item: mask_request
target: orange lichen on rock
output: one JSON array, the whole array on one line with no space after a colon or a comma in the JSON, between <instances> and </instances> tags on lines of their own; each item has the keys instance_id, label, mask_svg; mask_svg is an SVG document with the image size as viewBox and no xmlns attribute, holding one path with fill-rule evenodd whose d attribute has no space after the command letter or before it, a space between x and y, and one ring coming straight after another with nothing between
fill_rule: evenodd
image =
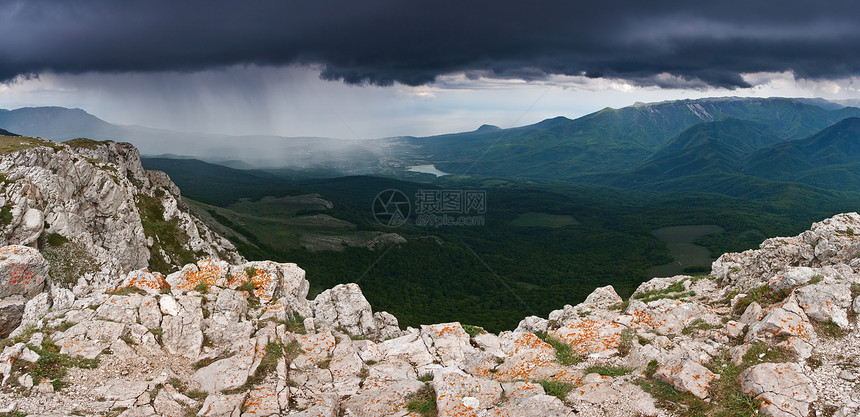
<instances>
[{"instance_id":1,"label":"orange lichen on rock","mask_svg":"<svg viewBox=\"0 0 860 417\"><path fill-rule=\"evenodd\" d=\"M455 322L456 323L450 323L437 325L425 326L423 328L424 331L431 333L434 338L441 338L448 335L458 337L468 337L468 335L460 324Z\"/></svg>"},{"instance_id":2,"label":"orange lichen on rock","mask_svg":"<svg viewBox=\"0 0 860 417\"><path fill-rule=\"evenodd\" d=\"M19 253L19 246L17 245L11 245L0 248L0 255L14 255Z\"/></svg>"},{"instance_id":3,"label":"orange lichen on rock","mask_svg":"<svg viewBox=\"0 0 860 417\"><path fill-rule=\"evenodd\" d=\"M313 362L318 362L327 359L331 356L332 351L336 345L336 338L329 332L311 334L295 334L296 340L305 352L305 354L309 356Z\"/></svg>"},{"instance_id":4,"label":"orange lichen on rock","mask_svg":"<svg viewBox=\"0 0 860 417\"><path fill-rule=\"evenodd\" d=\"M635 322L644 327L652 329L656 328L657 326L656 320L653 317L649 312L642 310L631 310L627 312L635 318Z\"/></svg>"},{"instance_id":5,"label":"orange lichen on rock","mask_svg":"<svg viewBox=\"0 0 860 417\"><path fill-rule=\"evenodd\" d=\"M149 293L159 293L165 288L170 288L170 286L161 273L157 272L151 272L143 270L138 271L132 271L120 287L116 288L115 291L133 287L141 289Z\"/></svg>"},{"instance_id":6,"label":"orange lichen on rock","mask_svg":"<svg viewBox=\"0 0 860 417\"><path fill-rule=\"evenodd\" d=\"M595 353L617 348L620 342L621 334L625 327L617 323L608 320L583 318L575 320L560 328L551 333L552 335L569 345L578 353L583 354L588 354Z\"/></svg>"},{"instance_id":7,"label":"orange lichen on rock","mask_svg":"<svg viewBox=\"0 0 860 417\"><path fill-rule=\"evenodd\" d=\"M248 396L243 405L244 412L242 413L250 416L267 416L279 413L278 397L277 393L273 387L259 387L249 392Z\"/></svg>"},{"instance_id":8,"label":"orange lichen on rock","mask_svg":"<svg viewBox=\"0 0 860 417\"><path fill-rule=\"evenodd\" d=\"M552 346L541 340L532 333L522 333L512 342L511 356L505 359L504 362L495 367L490 363L479 365L477 371L481 377L490 377L498 381L534 380L549 379L564 381L577 381L580 375L556 362L555 351ZM489 370L494 368L495 372Z\"/></svg>"},{"instance_id":9,"label":"orange lichen on rock","mask_svg":"<svg viewBox=\"0 0 860 417\"><path fill-rule=\"evenodd\" d=\"M255 275L250 278L254 285L254 295L262 301L260 302L266 303L270 302L273 297L270 288L273 283L277 281L277 277L269 273L269 271L257 269Z\"/></svg>"}]
</instances>

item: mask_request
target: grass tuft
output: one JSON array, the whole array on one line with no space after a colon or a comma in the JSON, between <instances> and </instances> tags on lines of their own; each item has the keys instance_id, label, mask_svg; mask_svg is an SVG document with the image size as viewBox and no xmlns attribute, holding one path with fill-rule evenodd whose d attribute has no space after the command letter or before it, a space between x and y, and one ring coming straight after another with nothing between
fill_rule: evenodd
<instances>
[{"instance_id":1,"label":"grass tuft","mask_svg":"<svg viewBox=\"0 0 860 417\"><path fill-rule=\"evenodd\" d=\"M557 362L562 365L567 366L575 365L585 360L568 345L562 341L555 338L544 332L538 332L534 334L543 341L549 344L555 349Z\"/></svg>"},{"instance_id":2,"label":"grass tuft","mask_svg":"<svg viewBox=\"0 0 860 417\"><path fill-rule=\"evenodd\" d=\"M584 369L585 374L596 373L605 376L616 377L628 374L632 372L631 368L624 366L598 365L593 365L588 367Z\"/></svg>"},{"instance_id":3,"label":"grass tuft","mask_svg":"<svg viewBox=\"0 0 860 417\"><path fill-rule=\"evenodd\" d=\"M129 286L118 289L106 292L106 294L111 295L123 296L127 296L132 294L147 295L147 292L144 290L134 286Z\"/></svg>"},{"instance_id":4,"label":"grass tuft","mask_svg":"<svg viewBox=\"0 0 860 417\"><path fill-rule=\"evenodd\" d=\"M624 329L620 336L619 344L617 349L620 357L626 357L631 353L634 346L633 342L634 332L630 329Z\"/></svg>"},{"instance_id":5,"label":"grass tuft","mask_svg":"<svg viewBox=\"0 0 860 417\"><path fill-rule=\"evenodd\" d=\"M569 393L573 388L573 384L567 382L557 381L545 379L545 380L536 381L543 387L546 394L556 397L565 402L565 399Z\"/></svg>"},{"instance_id":6,"label":"grass tuft","mask_svg":"<svg viewBox=\"0 0 860 417\"><path fill-rule=\"evenodd\" d=\"M438 415L435 390L430 385L425 383L426 384L414 393L410 394L406 397L408 411L419 413L422 417L434 417Z\"/></svg>"},{"instance_id":7,"label":"grass tuft","mask_svg":"<svg viewBox=\"0 0 860 417\"><path fill-rule=\"evenodd\" d=\"M34 363L30 363L22 361L17 361L14 363L16 371L22 373L29 373L35 381L48 380L52 381L54 390L59 391L71 385L62 379L67 375L68 368L73 367L77 367L87 369L93 369L99 366L99 359L89 359L77 358L64 354L60 354L60 348L49 340L44 340L41 348L33 348L34 351L40 355L39 359Z\"/></svg>"},{"instance_id":8,"label":"grass tuft","mask_svg":"<svg viewBox=\"0 0 860 417\"><path fill-rule=\"evenodd\" d=\"M813 321L813 326L819 336L824 336L832 338L840 338L845 336L846 334L845 330L843 329L830 319L826 322L821 322Z\"/></svg>"},{"instance_id":9,"label":"grass tuft","mask_svg":"<svg viewBox=\"0 0 860 417\"><path fill-rule=\"evenodd\" d=\"M748 291L746 296L742 297L735 305L733 308L734 315L738 316L742 315L749 305L753 302L759 303L762 307L764 309L785 299L790 293L790 289L786 290L774 291L770 289L766 284L752 289ZM731 293L728 297L734 297Z\"/></svg>"},{"instance_id":10,"label":"grass tuft","mask_svg":"<svg viewBox=\"0 0 860 417\"><path fill-rule=\"evenodd\" d=\"M681 335L691 335L694 331L698 330L705 331L710 330L714 328L714 326L709 324L701 319L695 319L687 326L682 330Z\"/></svg>"},{"instance_id":11,"label":"grass tuft","mask_svg":"<svg viewBox=\"0 0 860 417\"><path fill-rule=\"evenodd\" d=\"M202 294L204 294L208 292L209 288L208 284L203 280L201 279L198 284L194 287L194 290Z\"/></svg>"}]
</instances>

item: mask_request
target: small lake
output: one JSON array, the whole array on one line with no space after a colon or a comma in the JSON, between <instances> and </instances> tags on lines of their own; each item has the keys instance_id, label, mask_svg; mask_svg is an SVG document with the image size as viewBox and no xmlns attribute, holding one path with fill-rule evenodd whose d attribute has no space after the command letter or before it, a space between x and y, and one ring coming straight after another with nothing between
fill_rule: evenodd
<instances>
[{"instance_id":1,"label":"small lake","mask_svg":"<svg viewBox=\"0 0 860 417\"><path fill-rule=\"evenodd\" d=\"M705 235L722 233L725 229L716 225L689 225L685 226L675 226L652 230L652 234L665 242L674 261L670 263L649 268L647 274L649 278L658 277L668 277L685 273L684 268L699 266L708 268L715 259L711 257L710 251L705 247L692 243L698 238Z\"/></svg>"},{"instance_id":2,"label":"small lake","mask_svg":"<svg viewBox=\"0 0 860 417\"><path fill-rule=\"evenodd\" d=\"M512 225L520 227L533 227L558 228L570 225L577 225L581 223L569 215L560 215L545 213L528 212L530 213L521 214L518 218L511 221Z\"/></svg>"},{"instance_id":3,"label":"small lake","mask_svg":"<svg viewBox=\"0 0 860 417\"><path fill-rule=\"evenodd\" d=\"M414 172L430 174L434 175L438 177L452 174L447 173L437 169L434 165L418 165L409 167L407 171Z\"/></svg>"}]
</instances>

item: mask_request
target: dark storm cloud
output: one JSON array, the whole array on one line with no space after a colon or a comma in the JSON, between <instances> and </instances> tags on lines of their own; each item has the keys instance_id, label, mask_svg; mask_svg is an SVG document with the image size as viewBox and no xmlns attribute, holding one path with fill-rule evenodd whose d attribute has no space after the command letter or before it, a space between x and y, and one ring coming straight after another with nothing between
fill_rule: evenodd
<instances>
[{"instance_id":1,"label":"dark storm cloud","mask_svg":"<svg viewBox=\"0 0 860 417\"><path fill-rule=\"evenodd\" d=\"M101 1L91 0L0 0L0 81L41 73L193 71L245 64L261 65L322 64L322 78L355 83L420 85L433 81L438 75L455 72L502 78L540 79L552 74L577 75L628 79L636 83L663 86L699 84L731 88L748 86L741 73L793 71L800 78L833 79L860 74L860 8L852 1L660 1L529 1L311 0Z\"/></svg>"}]
</instances>

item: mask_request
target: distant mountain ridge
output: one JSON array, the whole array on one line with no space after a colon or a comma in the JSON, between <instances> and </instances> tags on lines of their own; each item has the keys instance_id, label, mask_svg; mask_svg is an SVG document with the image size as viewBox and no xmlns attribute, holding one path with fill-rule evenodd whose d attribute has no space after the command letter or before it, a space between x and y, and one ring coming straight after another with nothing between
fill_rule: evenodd
<instances>
[{"instance_id":1,"label":"distant mountain ridge","mask_svg":"<svg viewBox=\"0 0 860 417\"><path fill-rule=\"evenodd\" d=\"M824 188L851 190L860 189L860 118L852 117L841 121L808 138L784 143L760 150L748 157L744 172L761 177L776 180L803 182Z\"/></svg>"},{"instance_id":2,"label":"distant mountain ridge","mask_svg":"<svg viewBox=\"0 0 860 417\"><path fill-rule=\"evenodd\" d=\"M116 130L116 126L102 120L79 108L71 109L60 107L28 107L12 110L6 110L0 109L0 127L23 135L40 137L48 139L73 139L79 137L87 137L99 135L111 134Z\"/></svg>"},{"instance_id":3,"label":"distant mountain ridge","mask_svg":"<svg viewBox=\"0 0 860 417\"><path fill-rule=\"evenodd\" d=\"M855 122L839 123L860 116L860 109L820 99L724 97L636 104L618 109L607 108L576 119L559 116L531 125L507 129L484 124L474 131L426 137L402 137L360 141L350 141L327 138L287 138L271 136L236 136L181 133L133 126L114 126L79 109L29 108L0 112L0 127L20 133L60 140L81 136L133 142L147 154L172 154L180 158L189 157L243 169L255 167L323 170L344 175L401 175L408 166L430 164L448 173L504 178L521 178L606 185L632 189L691 190L730 192L733 185L743 190L769 186L768 181L792 181L830 189L852 190L860 185L860 165L854 164L855 148L844 138L856 136ZM827 139L843 138L838 146L826 143Z\"/></svg>"},{"instance_id":4,"label":"distant mountain ridge","mask_svg":"<svg viewBox=\"0 0 860 417\"><path fill-rule=\"evenodd\" d=\"M650 104L640 104L619 109L608 108L573 120L561 117L542 121L534 125L504 130L493 134L476 132L411 139L410 143L416 148L411 156L426 163L432 163L445 172L475 174L504 177L522 177L559 180L581 180L583 175L624 171L634 168L650 158L672 139L697 123L733 118L761 124L764 130L785 140L802 138L815 133L847 117L860 116L860 108L842 108L831 110L792 99L778 98L720 98L715 99L683 100Z\"/></svg>"}]
</instances>

